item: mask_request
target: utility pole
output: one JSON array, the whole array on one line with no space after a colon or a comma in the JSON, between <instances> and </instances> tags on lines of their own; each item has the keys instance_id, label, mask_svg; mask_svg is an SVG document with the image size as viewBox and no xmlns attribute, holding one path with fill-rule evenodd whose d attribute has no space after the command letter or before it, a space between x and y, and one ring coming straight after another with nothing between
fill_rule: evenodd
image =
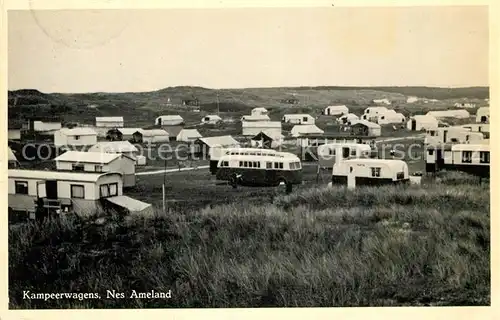
<instances>
[{"instance_id":1,"label":"utility pole","mask_svg":"<svg viewBox=\"0 0 500 320\"><path fill-rule=\"evenodd\" d=\"M219 116L220 109L219 106L219 92L218 90L216 94L217 102L217 115Z\"/></svg>"}]
</instances>

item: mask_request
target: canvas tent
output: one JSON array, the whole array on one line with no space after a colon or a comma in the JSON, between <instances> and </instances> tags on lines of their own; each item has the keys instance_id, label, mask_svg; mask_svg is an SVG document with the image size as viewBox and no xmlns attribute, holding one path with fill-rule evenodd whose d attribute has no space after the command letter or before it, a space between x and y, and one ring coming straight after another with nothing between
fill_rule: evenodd
<instances>
[{"instance_id":1,"label":"canvas tent","mask_svg":"<svg viewBox=\"0 0 500 320\"><path fill-rule=\"evenodd\" d=\"M292 137L297 137L309 135L314 135L323 134L324 132L325 131L319 128L315 125L314 124L310 125L305 125L299 124L301 125L295 125L290 132Z\"/></svg>"},{"instance_id":2,"label":"canvas tent","mask_svg":"<svg viewBox=\"0 0 500 320\"><path fill-rule=\"evenodd\" d=\"M251 138L251 143L252 147L267 148L274 148L279 147L282 143L284 139L284 136L280 133L275 133L277 132L270 130L266 130L268 131L262 131L258 133L258 134Z\"/></svg>"},{"instance_id":3,"label":"canvas tent","mask_svg":"<svg viewBox=\"0 0 500 320\"><path fill-rule=\"evenodd\" d=\"M470 114L467 110L463 109L460 109L456 110L452 110L434 111L430 111L425 115L432 116L437 119L440 118L453 118L462 119L469 118Z\"/></svg>"},{"instance_id":4,"label":"canvas tent","mask_svg":"<svg viewBox=\"0 0 500 320\"><path fill-rule=\"evenodd\" d=\"M347 114L349 113L349 110L347 106L343 105L332 105L334 106L329 106L324 109L323 112L324 115L332 115L337 116Z\"/></svg>"},{"instance_id":5,"label":"canvas tent","mask_svg":"<svg viewBox=\"0 0 500 320\"><path fill-rule=\"evenodd\" d=\"M177 141L188 142L193 141L197 139L202 137L202 136L198 131L197 129L182 129L177 136Z\"/></svg>"},{"instance_id":6,"label":"canvas tent","mask_svg":"<svg viewBox=\"0 0 500 320\"><path fill-rule=\"evenodd\" d=\"M435 117L427 115L416 115L412 117L407 121L407 129L409 130L416 131L433 129L438 128L439 123L437 119Z\"/></svg>"}]
</instances>

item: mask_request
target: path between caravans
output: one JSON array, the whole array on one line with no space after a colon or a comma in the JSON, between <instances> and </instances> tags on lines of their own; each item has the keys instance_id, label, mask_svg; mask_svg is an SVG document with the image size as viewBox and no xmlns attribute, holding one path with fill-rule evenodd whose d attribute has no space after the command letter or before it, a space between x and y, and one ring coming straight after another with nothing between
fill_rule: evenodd
<instances>
[{"instance_id":1,"label":"path between caravans","mask_svg":"<svg viewBox=\"0 0 500 320\"><path fill-rule=\"evenodd\" d=\"M165 169L153 171L139 172L134 175L138 176L151 175L167 173L172 173L182 171L189 171L199 169L206 169L210 167L206 165L205 166L191 167L180 168Z\"/></svg>"}]
</instances>

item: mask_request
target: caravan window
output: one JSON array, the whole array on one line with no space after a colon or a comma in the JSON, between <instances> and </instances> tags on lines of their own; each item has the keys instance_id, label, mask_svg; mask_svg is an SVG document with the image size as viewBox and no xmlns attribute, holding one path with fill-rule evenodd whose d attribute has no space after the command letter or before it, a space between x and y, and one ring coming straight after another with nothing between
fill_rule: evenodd
<instances>
[{"instance_id":1,"label":"caravan window","mask_svg":"<svg viewBox=\"0 0 500 320\"><path fill-rule=\"evenodd\" d=\"M380 177L381 168L377 167L372 167L371 170L372 177Z\"/></svg>"},{"instance_id":2,"label":"caravan window","mask_svg":"<svg viewBox=\"0 0 500 320\"><path fill-rule=\"evenodd\" d=\"M481 151L480 154L480 163L490 163L490 152L488 151Z\"/></svg>"},{"instance_id":3,"label":"caravan window","mask_svg":"<svg viewBox=\"0 0 500 320\"><path fill-rule=\"evenodd\" d=\"M272 169L272 162L266 162L266 168L268 169Z\"/></svg>"},{"instance_id":4,"label":"caravan window","mask_svg":"<svg viewBox=\"0 0 500 320\"><path fill-rule=\"evenodd\" d=\"M72 164L72 169L73 171L82 172L84 171L84 165L82 164L74 164L76 163Z\"/></svg>"},{"instance_id":5,"label":"caravan window","mask_svg":"<svg viewBox=\"0 0 500 320\"><path fill-rule=\"evenodd\" d=\"M398 172L396 178L399 180L404 179L404 172Z\"/></svg>"},{"instance_id":6,"label":"caravan window","mask_svg":"<svg viewBox=\"0 0 500 320\"><path fill-rule=\"evenodd\" d=\"M103 166L101 165L95 165L94 168L95 172L103 172Z\"/></svg>"},{"instance_id":7,"label":"caravan window","mask_svg":"<svg viewBox=\"0 0 500 320\"><path fill-rule=\"evenodd\" d=\"M26 181L15 181L15 193L18 194L23 194L27 195L28 193L28 182Z\"/></svg>"},{"instance_id":8,"label":"caravan window","mask_svg":"<svg viewBox=\"0 0 500 320\"><path fill-rule=\"evenodd\" d=\"M100 197L103 198L107 197L116 196L118 195L118 183L112 183L110 184L104 184L100 186Z\"/></svg>"},{"instance_id":9,"label":"caravan window","mask_svg":"<svg viewBox=\"0 0 500 320\"><path fill-rule=\"evenodd\" d=\"M307 122L308 120L308 118L307 117L303 117L303 122Z\"/></svg>"},{"instance_id":10,"label":"caravan window","mask_svg":"<svg viewBox=\"0 0 500 320\"><path fill-rule=\"evenodd\" d=\"M229 165L228 161L222 161L221 166L222 167L229 167Z\"/></svg>"},{"instance_id":11,"label":"caravan window","mask_svg":"<svg viewBox=\"0 0 500 320\"><path fill-rule=\"evenodd\" d=\"M350 149L345 147L343 148L342 149L342 157L344 158L348 158L350 153Z\"/></svg>"},{"instance_id":12,"label":"caravan window","mask_svg":"<svg viewBox=\"0 0 500 320\"><path fill-rule=\"evenodd\" d=\"M239 167L243 167L243 162L241 161L239 161Z\"/></svg>"},{"instance_id":13,"label":"caravan window","mask_svg":"<svg viewBox=\"0 0 500 320\"><path fill-rule=\"evenodd\" d=\"M283 169L283 164L281 161L279 164L279 168L282 169Z\"/></svg>"},{"instance_id":14,"label":"caravan window","mask_svg":"<svg viewBox=\"0 0 500 320\"><path fill-rule=\"evenodd\" d=\"M84 187L83 185L71 185L70 188L71 186L70 194L71 198L83 199L85 198Z\"/></svg>"},{"instance_id":15,"label":"caravan window","mask_svg":"<svg viewBox=\"0 0 500 320\"><path fill-rule=\"evenodd\" d=\"M113 184L109 184L110 196L117 196L118 194L118 184L116 183L111 183Z\"/></svg>"},{"instance_id":16,"label":"caravan window","mask_svg":"<svg viewBox=\"0 0 500 320\"><path fill-rule=\"evenodd\" d=\"M471 163L472 161L472 151L463 151L462 154L462 162L465 163Z\"/></svg>"},{"instance_id":17,"label":"caravan window","mask_svg":"<svg viewBox=\"0 0 500 320\"><path fill-rule=\"evenodd\" d=\"M290 162L289 164L289 168L292 170L295 169L295 163L294 162Z\"/></svg>"}]
</instances>

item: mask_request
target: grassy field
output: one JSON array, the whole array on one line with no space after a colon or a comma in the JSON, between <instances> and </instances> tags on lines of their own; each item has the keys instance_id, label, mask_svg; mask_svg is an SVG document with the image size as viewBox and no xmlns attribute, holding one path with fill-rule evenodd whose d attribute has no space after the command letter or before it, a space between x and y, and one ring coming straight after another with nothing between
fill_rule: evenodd
<instances>
[{"instance_id":1,"label":"grassy field","mask_svg":"<svg viewBox=\"0 0 500 320\"><path fill-rule=\"evenodd\" d=\"M9 231L9 308L120 308L231 307L326 306L490 305L490 226L489 183L478 185L475 180L463 174L447 173L435 181L425 180L423 186L364 188L355 189L314 187L251 204L230 194L228 203L210 207L174 209L150 218L109 216L105 222L90 218L68 217L64 220L11 227ZM23 290L34 292L94 292L100 294L101 299L77 300L36 300L22 299ZM140 292L172 290L172 299L112 299L106 297L106 290L115 290L129 296L132 289Z\"/></svg>"}]
</instances>

